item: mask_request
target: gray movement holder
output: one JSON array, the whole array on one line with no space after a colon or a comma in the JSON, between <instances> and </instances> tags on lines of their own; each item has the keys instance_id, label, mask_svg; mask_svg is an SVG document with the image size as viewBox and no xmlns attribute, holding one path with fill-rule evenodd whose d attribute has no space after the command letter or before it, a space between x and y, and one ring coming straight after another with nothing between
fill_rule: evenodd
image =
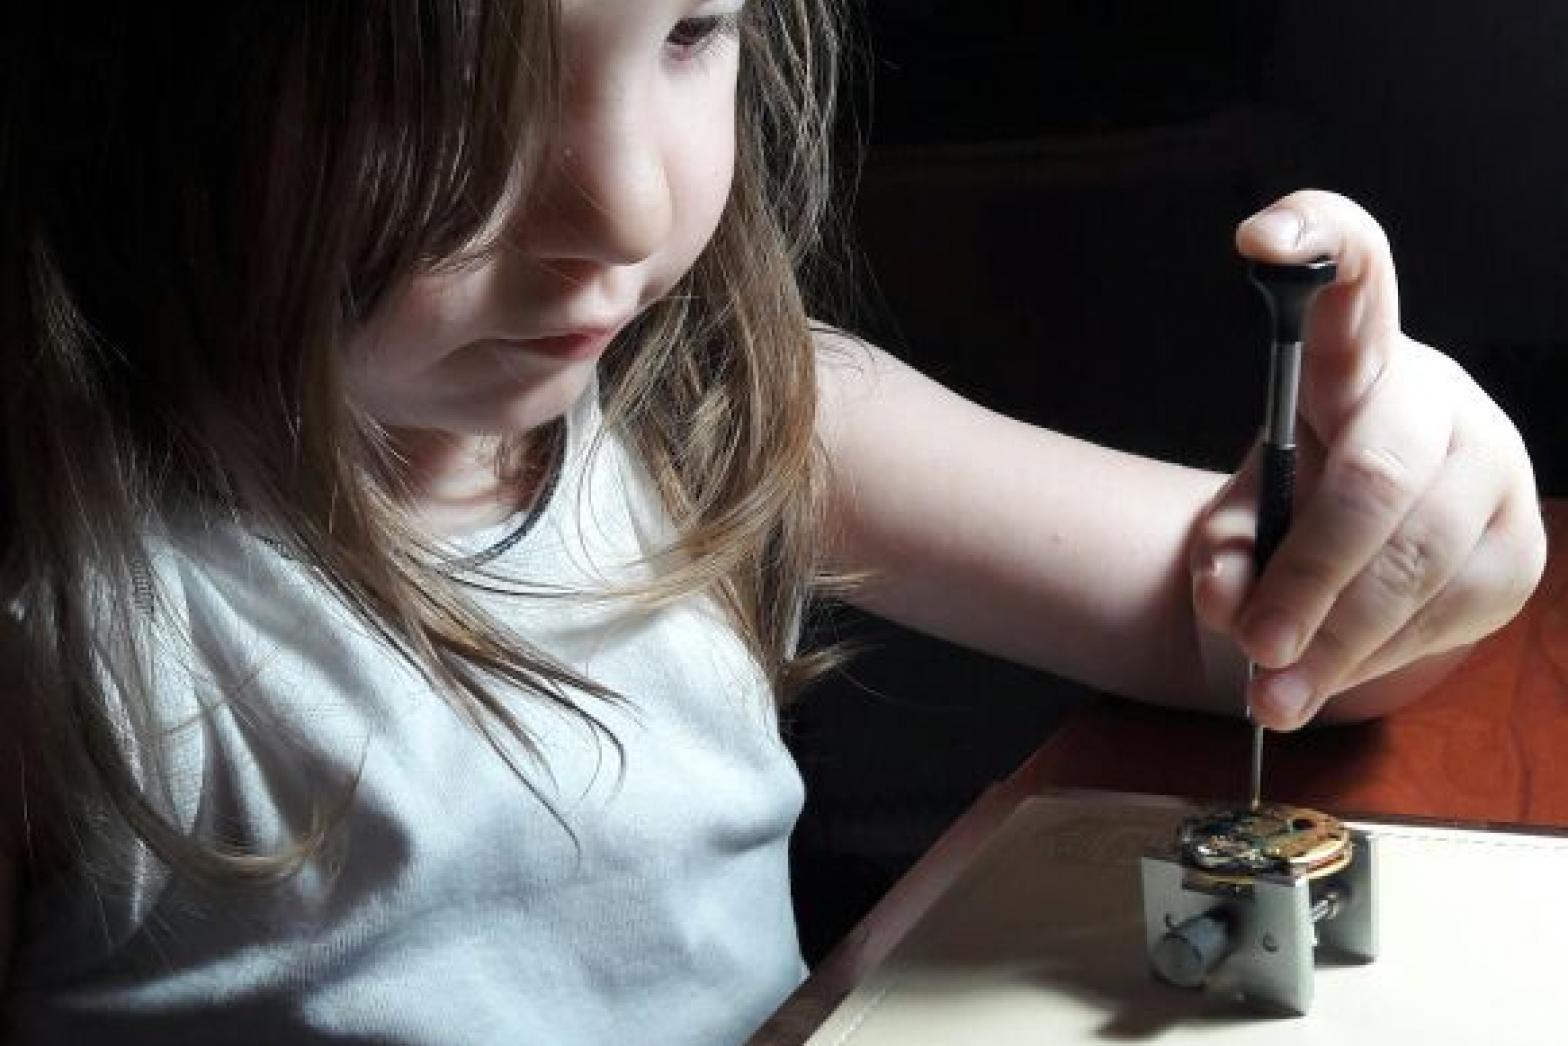
<instances>
[{"instance_id":1,"label":"gray movement holder","mask_svg":"<svg viewBox=\"0 0 1568 1046\"><path fill-rule=\"evenodd\" d=\"M1319 946L1365 964L1376 959L1376 837L1352 828L1350 862L1345 869L1319 879L1260 873L1243 884L1221 883L1183 864L1176 853L1163 851L1143 856L1141 863L1146 948L1154 975L1175 986L1241 996L1253 1003L1303 1016L1309 1011L1313 995L1315 955Z\"/></svg>"}]
</instances>

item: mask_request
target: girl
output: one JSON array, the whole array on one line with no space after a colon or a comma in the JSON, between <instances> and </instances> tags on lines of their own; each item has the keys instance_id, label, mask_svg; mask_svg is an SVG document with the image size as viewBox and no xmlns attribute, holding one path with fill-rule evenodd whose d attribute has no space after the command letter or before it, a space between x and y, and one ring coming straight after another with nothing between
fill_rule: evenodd
<instances>
[{"instance_id":1,"label":"girl","mask_svg":"<svg viewBox=\"0 0 1568 1046\"><path fill-rule=\"evenodd\" d=\"M1226 707L1242 652L1262 666L1249 700L1269 726L1377 714L1415 696L1457 652L1519 608L1544 559L1530 467L1513 427L1454 365L1399 333L1393 265L1378 227L1347 200L1297 194L1241 226L1242 253L1283 262L1332 253L1341 275L1315 312L1302 411L1311 434L1299 522L1262 579L1248 572L1252 464L1230 479L1122 456L987 414L865 345L809 325L801 291L824 214L837 0L371 0L358 4L227 4L85 16L53 4L6 36L0 151L0 386L4 390L0 578L5 614L3 884L16 899L5 1012L18 1041L729 1042L755 1028L802 976L786 889L786 838L801 801L772 705L818 666L792 647L812 587L859 578L850 598L908 624L1146 699Z\"/></svg>"}]
</instances>

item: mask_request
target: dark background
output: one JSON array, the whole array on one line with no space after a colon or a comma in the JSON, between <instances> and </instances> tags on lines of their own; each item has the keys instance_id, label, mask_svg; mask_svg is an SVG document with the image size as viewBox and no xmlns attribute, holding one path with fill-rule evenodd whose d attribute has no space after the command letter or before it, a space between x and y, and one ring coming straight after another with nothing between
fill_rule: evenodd
<instances>
[{"instance_id":1,"label":"dark background","mask_svg":"<svg viewBox=\"0 0 1568 1046\"><path fill-rule=\"evenodd\" d=\"M1180 4L1080 0L869 0L865 10L869 79L855 88L868 149L853 217L864 261L862 330L940 380L1002 411L1122 448L1228 471L1241 456L1260 418L1267 346L1263 310L1231 250L1234 224L1281 193L1300 186L1333 189L1361 201L1388 230L1400 268L1405 330L1453 354L1512 414L1530 443L1543 493L1568 494L1568 440L1557 396L1568 387L1568 5L1556 0L1400 3L1395 0L1189 0ZM787 724L810 797L795 843L797 905L807 959L820 957L986 785L1010 772L1083 694L1077 687L836 610L819 623L819 635L869 640L874 650L802 700Z\"/></svg>"}]
</instances>

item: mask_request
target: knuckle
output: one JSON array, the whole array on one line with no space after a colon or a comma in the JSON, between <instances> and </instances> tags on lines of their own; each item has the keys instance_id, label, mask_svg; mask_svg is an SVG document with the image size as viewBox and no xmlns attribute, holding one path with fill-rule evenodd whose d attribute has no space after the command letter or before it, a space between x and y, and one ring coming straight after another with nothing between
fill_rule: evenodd
<instances>
[{"instance_id":1,"label":"knuckle","mask_svg":"<svg viewBox=\"0 0 1568 1046\"><path fill-rule=\"evenodd\" d=\"M1517 559L1515 568L1507 572L1502 601L1507 609L1507 618L1511 618L1525 604L1536 589L1544 573L1546 563L1545 546L1543 542L1538 545L1531 545L1525 553Z\"/></svg>"},{"instance_id":2,"label":"knuckle","mask_svg":"<svg viewBox=\"0 0 1568 1046\"><path fill-rule=\"evenodd\" d=\"M1410 466L1398 453L1386 447L1367 445L1354 448L1340 462L1332 481L1331 489L1342 506L1361 515L1378 516L1399 512L1411 499L1414 492L1414 481Z\"/></svg>"},{"instance_id":3,"label":"knuckle","mask_svg":"<svg viewBox=\"0 0 1568 1046\"><path fill-rule=\"evenodd\" d=\"M1524 547L1520 579L1527 593L1532 592L1544 575L1548 562L1548 542L1544 517L1538 505L1526 514L1527 524L1521 528L1524 532L1519 539Z\"/></svg>"},{"instance_id":4,"label":"knuckle","mask_svg":"<svg viewBox=\"0 0 1568 1046\"><path fill-rule=\"evenodd\" d=\"M1329 190L1317 189L1303 189L1291 194L1288 199L1299 207L1312 212L1313 216L1324 216L1352 229L1366 240L1368 246L1383 253L1390 253L1390 243L1386 232L1370 211L1350 197Z\"/></svg>"},{"instance_id":5,"label":"knuckle","mask_svg":"<svg viewBox=\"0 0 1568 1046\"><path fill-rule=\"evenodd\" d=\"M1490 535L1488 554L1494 564L1500 560L1504 566L1489 571L1473 570L1481 576L1471 584L1485 589L1477 598L1488 598L1498 611L1495 627L1505 624L1524 606L1536 589L1544 574L1547 562L1547 543L1543 523L1538 511L1525 514L1511 525L1497 528Z\"/></svg>"},{"instance_id":6,"label":"knuckle","mask_svg":"<svg viewBox=\"0 0 1568 1046\"><path fill-rule=\"evenodd\" d=\"M1357 205L1356 209L1360 212L1362 223L1362 232L1366 236L1368 248L1381 258L1392 258L1392 245L1387 233L1381 224L1368 212Z\"/></svg>"},{"instance_id":7,"label":"knuckle","mask_svg":"<svg viewBox=\"0 0 1568 1046\"><path fill-rule=\"evenodd\" d=\"M1478 388L1473 378L1461 362L1446 353L1421 344L1422 353L1419 357L1422 364L1430 369L1436 379L1434 383L1438 388L1459 389ZM1485 403L1495 406L1488 398Z\"/></svg>"},{"instance_id":8,"label":"knuckle","mask_svg":"<svg viewBox=\"0 0 1568 1046\"><path fill-rule=\"evenodd\" d=\"M1369 563L1367 575L1374 588L1386 598L1399 602L1422 601L1436 590L1443 577L1446 560L1440 541L1433 533L1402 531L1395 534Z\"/></svg>"},{"instance_id":9,"label":"knuckle","mask_svg":"<svg viewBox=\"0 0 1568 1046\"><path fill-rule=\"evenodd\" d=\"M1347 197L1333 191L1315 188L1304 188L1289 193L1282 202L1287 203L1315 218L1326 212L1331 213L1348 209L1356 209L1357 205Z\"/></svg>"}]
</instances>

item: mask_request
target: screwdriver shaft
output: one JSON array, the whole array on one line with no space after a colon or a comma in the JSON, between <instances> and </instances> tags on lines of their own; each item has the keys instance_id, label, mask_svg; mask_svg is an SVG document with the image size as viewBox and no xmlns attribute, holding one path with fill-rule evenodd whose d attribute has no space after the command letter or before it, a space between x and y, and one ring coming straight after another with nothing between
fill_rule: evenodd
<instances>
[{"instance_id":1,"label":"screwdriver shaft","mask_svg":"<svg viewBox=\"0 0 1568 1046\"><path fill-rule=\"evenodd\" d=\"M1251 778L1250 776L1249 809L1256 811L1261 807L1262 758L1264 738L1264 728L1254 722L1252 731Z\"/></svg>"},{"instance_id":2,"label":"screwdriver shaft","mask_svg":"<svg viewBox=\"0 0 1568 1046\"><path fill-rule=\"evenodd\" d=\"M1294 501L1296 416L1306 311L1316 293L1337 278L1337 267L1331 258L1324 256L1302 264L1272 265L1253 262L1248 274L1267 301L1274 326L1261 454L1257 530L1254 551L1254 580L1261 578L1272 554L1282 540L1290 522ZM1248 663L1248 717L1252 727L1250 806L1254 811L1260 806L1264 729L1253 717L1250 705L1251 682L1257 666Z\"/></svg>"}]
</instances>

